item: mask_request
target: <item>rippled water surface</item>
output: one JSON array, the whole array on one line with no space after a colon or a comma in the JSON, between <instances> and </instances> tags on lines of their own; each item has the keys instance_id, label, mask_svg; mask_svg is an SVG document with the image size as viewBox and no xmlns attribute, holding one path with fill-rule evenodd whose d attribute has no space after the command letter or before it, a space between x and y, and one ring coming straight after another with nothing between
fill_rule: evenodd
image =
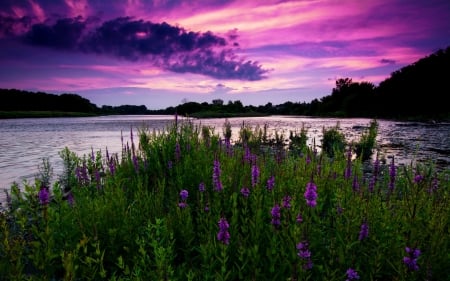
<instances>
[{"instance_id":1,"label":"rippled water surface","mask_svg":"<svg viewBox=\"0 0 450 281\"><path fill-rule=\"evenodd\" d=\"M104 116L100 117L74 118L7 119L0 120L0 189L9 187L12 182L20 183L25 180L30 181L34 179L43 158L48 158L53 167L55 176L61 172L62 162L58 154L65 146L80 156L90 153L92 149L96 151L100 150L104 153L106 148L112 153L121 151L121 134L125 143L130 141L130 131L131 127L136 132L141 128L162 130L174 120L173 116ZM387 157L395 155L397 163L409 164L413 160L425 161L430 159L446 169L450 167L450 123L434 124L378 120L379 126L377 145L381 153ZM371 119L345 119L323 118L269 116L271 117L235 118L228 119L232 125L234 138L236 137L243 122L253 127L267 124L270 134L276 130L287 138L290 130L299 131L303 126L308 129L308 142L311 146L314 141L319 145L322 135L322 129L336 126L337 122L348 140L358 139L363 131L370 123ZM214 127L216 133L221 134L225 119L204 119L193 121L198 124Z\"/></svg>"}]
</instances>

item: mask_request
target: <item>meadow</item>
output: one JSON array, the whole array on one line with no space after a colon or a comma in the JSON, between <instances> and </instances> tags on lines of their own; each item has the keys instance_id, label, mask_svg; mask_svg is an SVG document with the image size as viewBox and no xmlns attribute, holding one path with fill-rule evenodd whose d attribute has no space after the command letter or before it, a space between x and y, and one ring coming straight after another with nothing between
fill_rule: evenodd
<instances>
[{"instance_id":1,"label":"meadow","mask_svg":"<svg viewBox=\"0 0 450 281\"><path fill-rule=\"evenodd\" d=\"M40 176L23 188L13 185L0 215L0 280L450 280L449 181L450 171L438 171L433 163L398 166L392 157L386 163L368 158L375 147L376 121L362 134L359 143L347 143L337 128L325 128L320 152L313 146L306 146L307 133L304 128L290 134L288 147L280 135L268 136L265 128L242 126L237 140L231 140L231 126L226 122L220 133L207 126L196 126L188 120L175 121L163 131L131 130L129 143L122 142L122 151L119 155L92 151L90 155L78 156L67 148L60 153L64 163L64 170L52 184L52 168L44 159L40 166Z\"/></svg>"}]
</instances>

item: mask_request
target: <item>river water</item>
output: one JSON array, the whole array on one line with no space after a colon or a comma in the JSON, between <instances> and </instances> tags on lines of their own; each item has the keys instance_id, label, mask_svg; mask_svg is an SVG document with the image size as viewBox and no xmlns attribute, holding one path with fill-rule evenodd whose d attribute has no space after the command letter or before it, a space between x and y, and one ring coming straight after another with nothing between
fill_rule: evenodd
<instances>
[{"instance_id":1,"label":"river water","mask_svg":"<svg viewBox=\"0 0 450 281\"><path fill-rule=\"evenodd\" d=\"M1 190L7 188L14 182L21 184L25 181L32 182L38 171L38 165L42 164L42 159L48 158L56 177L62 170L62 161L58 153L66 147L80 156L101 150L103 154L108 149L109 153L117 153L121 152L122 142L130 142L130 130L135 131L135 141L137 140L136 133L141 128L163 130L174 121L174 116L102 116L98 117L19 119L6 119L0 120L0 199L4 198L4 194ZM426 161L430 159L445 169L450 168L450 123L442 123L434 124L411 122L401 122L385 120L377 120L379 124L377 146L381 154L386 157L395 156L397 164L409 164L413 161ZM268 132L273 135L275 131L283 134L287 138L291 130L299 132L303 125L308 131L308 143L320 145L323 128L330 128L338 124L348 141L358 139L371 120L363 118L354 119L318 118L299 116L268 116L270 117L238 118L231 118L227 120L232 124L233 135L235 139L242 125L246 124L252 127L268 125ZM210 119L192 120L195 124L213 127L216 133L221 135L225 119Z\"/></svg>"}]
</instances>

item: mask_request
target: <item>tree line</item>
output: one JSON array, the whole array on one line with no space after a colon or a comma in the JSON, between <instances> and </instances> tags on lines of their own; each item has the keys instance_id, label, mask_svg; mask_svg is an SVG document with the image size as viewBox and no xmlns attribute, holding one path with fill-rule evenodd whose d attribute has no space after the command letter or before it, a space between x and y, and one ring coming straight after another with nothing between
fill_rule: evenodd
<instances>
[{"instance_id":1,"label":"tree line","mask_svg":"<svg viewBox=\"0 0 450 281\"><path fill-rule=\"evenodd\" d=\"M150 110L144 105L103 106L99 108L88 100L76 94L66 94L56 95L39 92L35 93L12 89L0 89L1 100L0 111L27 110L40 110L74 112L84 112L96 114L176 114L194 116L207 116L270 115L298 115L321 116L382 118L415 119L450 119L449 108L446 101L450 91L449 75L450 71L450 46L444 50L440 50L392 73L390 77L383 81L377 86L370 82L355 82L350 78L338 78L331 94L318 99L314 99L310 103L289 101L282 104L274 105L270 102L265 105L255 106L250 105L245 106L239 100L226 103L220 99L216 99L209 103L188 102L158 110Z\"/></svg>"}]
</instances>

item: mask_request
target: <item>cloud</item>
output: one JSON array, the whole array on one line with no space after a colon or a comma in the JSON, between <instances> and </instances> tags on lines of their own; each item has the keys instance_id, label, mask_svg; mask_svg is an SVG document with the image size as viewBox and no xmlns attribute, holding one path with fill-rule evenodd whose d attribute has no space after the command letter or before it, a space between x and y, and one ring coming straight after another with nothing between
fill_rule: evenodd
<instances>
[{"instance_id":1,"label":"cloud","mask_svg":"<svg viewBox=\"0 0 450 281\"><path fill-rule=\"evenodd\" d=\"M216 35L209 31L204 33L188 31L180 27L171 25L165 22L159 23L123 17L104 22L99 27L89 28L91 22L80 17L57 20L53 25L42 23L32 25L30 29L24 36L25 42L31 45L43 46L58 49L71 50L111 56L131 61L148 61L154 65L166 70L179 73L191 73L200 74L220 79L234 79L254 81L264 79L268 71L257 62L237 57L233 49L237 36L235 31L228 39ZM13 25L9 24L10 28L5 30L4 33L9 32Z\"/></svg>"},{"instance_id":2,"label":"cloud","mask_svg":"<svg viewBox=\"0 0 450 281\"><path fill-rule=\"evenodd\" d=\"M379 61L381 62L379 63L386 64L392 65L396 63L396 61L391 59L384 59L384 58Z\"/></svg>"}]
</instances>

